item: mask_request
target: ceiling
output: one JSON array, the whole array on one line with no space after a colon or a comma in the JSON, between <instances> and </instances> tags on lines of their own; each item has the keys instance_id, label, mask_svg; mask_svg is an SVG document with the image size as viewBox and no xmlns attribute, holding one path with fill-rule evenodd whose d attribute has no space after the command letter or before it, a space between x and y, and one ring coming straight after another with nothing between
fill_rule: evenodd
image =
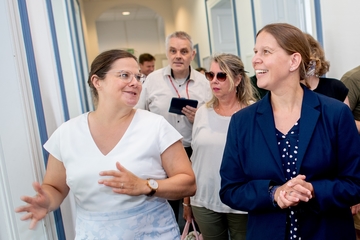
<instances>
[{"instance_id":1,"label":"ceiling","mask_svg":"<svg viewBox=\"0 0 360 240\"><path fill-rule=\"evenodd\" d=\"M148 8L133 4L135 5L121 5L121 6L109 9L105 12L101 14L97 20L98 21L117 21L136 20L147 20L151 19L152 20L158 19L158 14L152 10ZM130 12L130 15L125 16L121 14L124 12ZM88 2L92 0L87 0Z\"/></svg>"}]
</instances>

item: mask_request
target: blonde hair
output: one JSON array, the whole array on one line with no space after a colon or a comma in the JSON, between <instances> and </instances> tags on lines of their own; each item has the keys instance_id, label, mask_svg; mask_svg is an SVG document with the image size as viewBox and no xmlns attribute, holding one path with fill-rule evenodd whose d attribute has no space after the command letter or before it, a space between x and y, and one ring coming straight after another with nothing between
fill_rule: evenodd
<instances>
[{"instance_id":1,"label":"blonde hair","mask_svg":"<svg viewBox=\"0 0 360 240\"><path fill-rule=\"evenodd\" d=\"M227 80L230 81L230 90L236 88L236 96L238 101L244 105L247 106L256 101L254 94L254 89L250 81L250 79L247 75L244 69L244 64L238 56L232 54L222 53L224 54L214 55L211 61L217 63L221 71L225 72L227 76ZM205 104L208 107L216 107L219 103L217 98L213 95L211 100ZM239 76L241 76L241 80L238 86L235 88L235 79Z\"/></svg>"}]
</instances>

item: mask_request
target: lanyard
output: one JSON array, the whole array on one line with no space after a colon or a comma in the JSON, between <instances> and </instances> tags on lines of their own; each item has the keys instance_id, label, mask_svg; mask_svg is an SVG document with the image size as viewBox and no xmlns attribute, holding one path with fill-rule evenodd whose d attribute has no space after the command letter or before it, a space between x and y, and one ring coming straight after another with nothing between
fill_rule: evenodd
<instances>
[{"instance_id":1,"label":"lanyard","mask_svg":"<svg viewBox=\"0 0 360 240\"><path fill-rule=\"evenodd\" d=\"M172 78L169 76L168 76L173 87L177 94L180 99L181 97L178 91L173 82ZM189 96L188 88L190 80L187 80L186 87L186 94L188 99L190 99Z\"/></svg>"}]
</instances>

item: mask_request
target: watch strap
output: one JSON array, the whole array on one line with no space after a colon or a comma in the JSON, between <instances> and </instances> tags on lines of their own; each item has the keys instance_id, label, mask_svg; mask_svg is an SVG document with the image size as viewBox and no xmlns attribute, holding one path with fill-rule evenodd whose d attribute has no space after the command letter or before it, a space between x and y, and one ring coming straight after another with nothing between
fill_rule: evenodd
<instances>
[{"instance_id":1,"label":"watch strap","mask_svg":"<svg viewBox=\"0 0 360 240\"><path fill-rule=\"evenodd\" d=\"M148 194L145 195L149 197L150 197L154 195L156 193L157 189L155 189L149 184L149 180L151 179L147 179L147 185L151 190L152 191Z\"/></svg>"}]
</instances>

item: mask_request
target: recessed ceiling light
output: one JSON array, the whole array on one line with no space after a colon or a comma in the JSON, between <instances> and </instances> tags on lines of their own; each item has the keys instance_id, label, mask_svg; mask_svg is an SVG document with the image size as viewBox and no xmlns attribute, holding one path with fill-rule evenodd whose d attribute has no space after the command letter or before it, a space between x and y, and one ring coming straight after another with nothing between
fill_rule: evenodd
<instances>
[{"instance_id":1,"label":"recessed ceiling light","mask_svg":"<svg viewBox=\"0 0 360 240\"><path fill-rule=\"evenodd\" d=\"M122 12L122 15L130 15L130 12L126 11Z\"/></svg>"}]
</instances>

